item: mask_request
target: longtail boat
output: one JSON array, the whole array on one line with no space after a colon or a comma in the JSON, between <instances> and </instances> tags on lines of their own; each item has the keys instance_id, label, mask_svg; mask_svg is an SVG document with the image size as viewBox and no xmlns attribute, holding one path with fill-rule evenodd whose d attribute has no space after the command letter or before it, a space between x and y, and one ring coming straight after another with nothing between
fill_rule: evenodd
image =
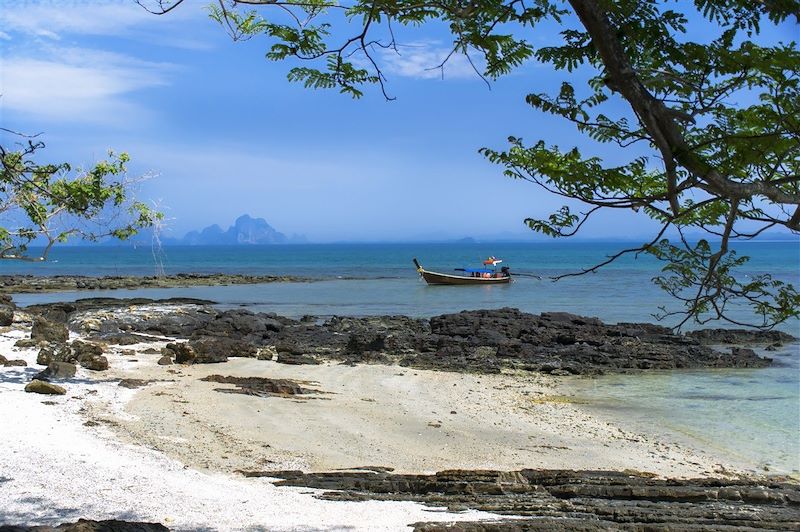
<instances>
[{"instance_id":1,"label":"longtail boat","mask_svg":"<svg viewBox=\"0 0 800 532\"><path fill-rule=\"evenodd\" d=\"M461 268L456 271L462 271L467 275L457 275L435 272L424 269L415 257L413 261L421 277L430 285L481 285L506 284L511 281L511 276L508 268L504 267L499 271L487 268ZM493 260L492 265L502 261L490 257L484 264L487 265Z\"/></svg>"}]
</instances>

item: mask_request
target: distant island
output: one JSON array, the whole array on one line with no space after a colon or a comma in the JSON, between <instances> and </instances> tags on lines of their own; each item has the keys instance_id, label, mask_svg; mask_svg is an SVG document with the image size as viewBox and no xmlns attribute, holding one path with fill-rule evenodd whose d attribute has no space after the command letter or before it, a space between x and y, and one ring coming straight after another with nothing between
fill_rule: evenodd
<instances>
[{"instance_id":1,"label":"distant island","mask_svg":"<svg viewBox=\"0 0 800 532\"><path fill-rule=\"evenodd\" d=\"M215 223L199 231L195 230L188 233L182 238L178 239L170 238L164 239L164 244L183 245L259 245L301 243L306 241L304 236L294 235L290 238L275 229L263 218L254 218L245 214L236 219L232 226L225 230Z\"/></svg>"},{"instance_id":2,"label":"distant island","mask_svg":"<svg viewBox=\"0 0 800 532\"><path fill-rule=\"evenodd\" d=\"M162 245L172 246L176 245L191 246L214 245L220 246L250 245L298 244L307 243L306 236L294 234L290 236L276 230L264 218L254 218L245 213L235 220L234 224L224 231L218 224L213 224L200 230L193 230L180 237L168 236L161 232L159 239ZM131 242L135 244L148 245L153 238L153 229L140 230ZM105 239L98 244L114 246L122 245L126 243L111 239ZM66 245L85 245L85 241L77 239Z\"/></svg>"},{"instance_id":3,"label":"distant island","mask_svg":"<svg viewBox=\"0 0 800 532\"><path fill-rule=\"evenodd\" d=\"M263 218L254 218L245 213L235 220L234 224L224 231L218 224L213 224L200 230L193 230L180 237L169 236L169 228L159 234L160 244L169 246L178 245L191 246L214 245L263 245L286 244L303 244L308 243L305 235L293 234L289 236L276 230ZM154 238L154 230L150 228L140 230L131 240L122 241L111 238L103 238L91 245L107 246L150 245ZM79 238L74 238L61 245L66 247L87 245L89 241ZM46 242L42 239L35 239L31 245L36 246L43 246Z\"/></svg>"}]
</instances>

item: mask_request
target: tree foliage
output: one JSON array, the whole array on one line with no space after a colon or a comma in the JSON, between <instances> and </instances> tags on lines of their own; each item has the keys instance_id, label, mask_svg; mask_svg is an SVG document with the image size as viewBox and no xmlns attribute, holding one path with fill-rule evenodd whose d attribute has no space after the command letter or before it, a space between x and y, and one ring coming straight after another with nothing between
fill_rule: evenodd
<instances>
[{"instance_id":1,"label":"tree foliage","mask_svg":"<svg viewBox=\"0 0 800 532\"><path fill-rule=\"evenodd\" d=\"M662 310L661 317L679 313L681 321L720 319L738 323L730 312L733 302L748 302L759 319L754 325L768 328L799 314L800 296L793 286L765 275L746 279L735 271L748 260L730 250L733 240L753 238L772 227L784 227L796 234L800 229L800 57L796 43L770 43L758 38L763 26L799 22L800 6L796 0L697 0L682 2L658 0L220 0L209 7L210 13L237 41L263 35L269 40L268 60L301 59L309 64L290 69L289 78L311 88L333 88L359 98L365 84L378 84L388 99L381 61L386 51L400 52L393 28L431 23L444 24L452 36L452 50L440 67L456 54L463 54L484 79L494 79L534 60L564 72L564 80L558 92L533 92L525 98L530 107L573 123L578 131L599 144L617 144L629 158L628 163L611 165L574 147L560 147L539 139L531 144L510 136L507 149L482 149L482 153L512 178L526 180L583 207L578 213L565 206L547 218L525 220L533 230L555 237L573 236L599 210L630 209L644 212L662 227L648 243L621 251L582 273L592 272L626 254L648 253L666 263L656 283L683 304L679 311ZM536 47L530 40L537 30L553 22L561 28L557 44ZM184 0L140 0L151 12L167 13ZM703 25L702 37L689 38L690 23Z\"/></svg>"},{"instance_id":2,"label":"tree foliage","mask_svg":"<svg viewBox=\"0 0 800 532\"><path fill-rule=\"evenodd\" d=\"M0 228L0 259L46 260L52 247L75 237L93 241L107 236L123 240L135 235L139 229L153 225L162 216L146 205L132 198L133 181L126 177L127 154L109 152L108 158L87 169L75 169L68 163L38 163L37 156L46 145L35 136L27 136L3 129L7 133L22 140L11 148L0 145L0 214L4 223ZM36 253L31 253L30 244L38 245Z\"/></svg>"}]
</instances>

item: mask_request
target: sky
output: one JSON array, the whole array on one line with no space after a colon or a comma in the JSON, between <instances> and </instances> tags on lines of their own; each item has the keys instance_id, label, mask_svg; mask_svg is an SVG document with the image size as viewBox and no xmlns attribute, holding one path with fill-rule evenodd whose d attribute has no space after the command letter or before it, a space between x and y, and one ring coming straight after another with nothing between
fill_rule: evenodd
<instances>
[{"instance_id":1,"label":"sky","mask_svg":"<svg viewBox=\"0 0 800 532\"><path fill-rule=\"evenodd\" d=\"M207 14L204 0L189 0L166 16L150 15L132 0L94 1L42 1L4 0L0 14L0 125L18 131L43 134L47 162L66 161L86 167L103 158L109 149L130 153L129 174L148 176L137 194L165 213L169 234L174 236L215 223L227 228L241 213L263 218L283 233L305 235L311 242L450 239L455 238L535 238L522 222L527 217L545 217L563 202L526 182L511 180L478 153L480 147L503 148L509 135L597 152L611 162L622 156L610 147L597 148L564 122L537 112L523 102L526 94L556 88L564 76L545 65L529 63L487 87L460 58L450 63L442 74L431 70L447 51L447 35L438 27L428 27L402 34L402 54L384 56L389 92L398 99L387 102L377 88L368 87L359 101L333 91L309 90L285 80L290 64L266 61L267 40L257 38L235 44ZM646 236L654 226L642 216L626 212L605 214L581 231L588 238ZM540 45L556 38L556 29L545 27L531 38ZM796 26L785 25L773 37L785 40L796 38Z\"/></svg>"}]
</instances>

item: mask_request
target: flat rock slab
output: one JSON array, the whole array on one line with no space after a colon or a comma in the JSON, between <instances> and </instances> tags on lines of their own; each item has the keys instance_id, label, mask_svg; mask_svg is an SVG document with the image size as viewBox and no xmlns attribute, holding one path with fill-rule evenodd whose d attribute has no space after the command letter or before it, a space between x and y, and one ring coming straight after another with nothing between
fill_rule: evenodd
<instances>
[{"instance_id":1,"label":"flat rock slab","mask_svg":"<svg viewBox=\"0 0 800 532\"><path fill-rule=\"evenodd\" d=\"M131 378L125 378L120 380L118 386L125 388L132 389L140 388L146 386L151 383L156 381L150 380Z\"/></svg>"},{"instance_id":2,"label":"flat rock slab","mask_svg":"<svg viewBox=\"0 0 800 532\"><path fill-rule=\"evenodd\" d=\"M237 387L233 389L227 388L218 388L214 391L225 393L232 393L259 396L273 396L284 397L302 395L310 395L326 393L312 388L307 388L302 385L314 384L307 381L300 381L285 379L275 379L260 377L240 377L216 375L210 375L199 380L227 384L232 384Z\"/></svg>"},{"instance_id":3,"label":"flat rock slab","mask_svg":"<svg viewBox=\"0 0 800 532\"><path fill-rule=\"evenodd\" d=\"M416 530L469 530L479 531L498 530L644 530L712 529L749 530L757 529L792 530L800 529L800 484L780 479L656 479L650 474L604 471L538 470L526 469L517 471L462 470L444 471L431 475L394 474L380 471L345 471L325 473L304 473L296 471L241 472L246 476L265 476L282 479L276 485L304 487L331 490L322 494L320 498L342 501L382 500L411 501L447 508L452 511L475 509L511 516L507 521L457 524L449 525L419 523Z\"/></svg>"}]
</instances>

